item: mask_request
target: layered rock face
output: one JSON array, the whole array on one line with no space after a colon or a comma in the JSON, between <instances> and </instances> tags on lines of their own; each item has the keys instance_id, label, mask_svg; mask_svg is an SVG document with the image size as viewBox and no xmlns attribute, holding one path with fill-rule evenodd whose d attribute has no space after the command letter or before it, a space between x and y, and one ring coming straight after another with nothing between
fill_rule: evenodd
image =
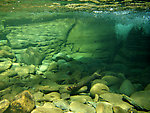
<instances>
[{"instance_id":1,"label":"layered rock face","mask_svg":"<svg viewBox=\"0 0 150 113\"><path fill-rule=\"evenodd\" d=\"M12 48L14 53L16 54L17 60L19 62L25 63L28 64L33 64L37 65L41 64L44 58L48 58L59 52L65 53L76 59L80 60L84 62L92 62L97 60L99 62L108 62L112 61L116 47L116 40L115 35L114 24L104 19L96 19L95 21L94 17L90 17L87 21L85 17L71 18L66 18L68 17L61 19L59 18L52 21L27 25L18 26L10 27L11 32L8 34L6 38L8 41L7 45L8 45Z\"/></svg>"}]
</instances>

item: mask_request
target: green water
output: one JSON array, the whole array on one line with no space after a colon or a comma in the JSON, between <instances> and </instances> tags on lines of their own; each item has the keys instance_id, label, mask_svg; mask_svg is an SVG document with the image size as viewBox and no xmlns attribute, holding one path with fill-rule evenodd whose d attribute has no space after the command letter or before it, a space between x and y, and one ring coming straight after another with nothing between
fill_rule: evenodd
<instances>
[{"instance_id":1,"label":"green water","mask_svg":"<svg viewBox=\"0 0 150 113\"><path fill-rule=\"evenodd\" d=\"M17 88L18 92L27 89L34 92L36 88L36 85L65 85L78 83L85 77L89 76L97 70L101 69L105 72L107 72L111 75L128 79L134 84L140 84L142 90L150 81L149 77L150 69L149 71L150 54L149 52L150 48L149 43L150 45L150 12L125 10L127 11L98 11L96 10L88 12L84 11L64 12L54 12L45 10L41 12L40 11L34 12L27 11L9 12L1 12L0 15L0 63L4 62L11 65L3 69L6 65L0 65L0 82L1 84L0 91L9 87ZM5 98L5 92L1 95L1 99ZM63 5L69 2L61 2ZM45 4L44 0L41 4Z\"/></svg>"}]
</instances>

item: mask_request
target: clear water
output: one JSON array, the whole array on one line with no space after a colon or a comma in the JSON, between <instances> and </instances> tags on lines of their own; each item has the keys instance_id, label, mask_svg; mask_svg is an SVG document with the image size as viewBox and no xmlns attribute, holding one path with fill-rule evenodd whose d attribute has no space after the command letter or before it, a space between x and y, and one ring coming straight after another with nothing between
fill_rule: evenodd
<instances>
[{"instance_id":1,"label":"clear water","mask_svg":"<svg viewBox=\"0 0 150 113\"><path fill-rule=\"evenodd\" d=\"M44 12L10 12L6 14L1 13L0 28L1 33L0 36L0 46L1 50L5 50L5 46L11 47L10 53L13 53L15 57L15 61L13 58L10 58L12 62L17 63L24 63L20 65L35 65L37 68L36 72L28 75L23 75L23 78L15 84L21 85L22 81L26 82L26 88L33 88L34 84L39 84L38 82L28 83L31 80L32 82L32 74L37 75L41 74L43 78L39 77L38 79L41 79L40 84L44 83L45 79L55 82L59 84L72 84L80 81L80 79L86 76L90 76L94 72L97 70L105 67L105 71L109 71L117 73L123 73L127 79L129 79L134 83L139 83L145 86L150 82L149 79L149 64L150 52L149 54L150 46L150 12L128 11L96 11L91 12L68 12L64 13L50 12L46 11ZM41 66L46 65L51 66L53 62L57 63L58 67L51 70L40 70ZM9 57L1 55L1 62L8 60ZM15 81L17 77L10 77L10 85ZM4 79L1 81L9 81ZM38 71L42 71L39 74Z\"/></svg>"}]
</instances>

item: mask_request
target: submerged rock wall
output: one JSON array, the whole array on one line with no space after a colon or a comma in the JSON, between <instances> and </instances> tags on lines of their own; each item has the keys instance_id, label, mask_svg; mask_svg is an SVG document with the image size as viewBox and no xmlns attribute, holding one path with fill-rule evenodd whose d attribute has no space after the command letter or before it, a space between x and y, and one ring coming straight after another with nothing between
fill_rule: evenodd
<instances>
[{"instance_id":1,"label":"submerged rock wall","mask_svg":"<svg viewBox=\"0 0 150 113\"><path fill-rule=\"evenodd\" d=\"M65 53L76 59L81 60L84 62L94 62L92 61L108 62L112 61L114 54L116 46L116 42L115 35L114 26L112 23L108 22L103 19L97 20L92 19L84 20L87 18L65 18L61 19L59 18L48 22L36 23L19 26L12 26L7 28L11 31L7 36L6 36L8 40L7 46L8 45L12 48L14 53L16 54L17 60L18 62L22 62L28 64L41 64L41 60L45 58L47 59L52 58L53 55L60 52ZM31 57L34 55L36 58ZM40 53L39 55L35 51ZM28 49L28 48L32 48L33 49ZM34 60L38 62L34 62L34 61ZM28 50L33 50L31 51Z\"/></svg>"},{"instance_id":2,"label":"submerged rock wall","mask_svg":"<svg viewBox=\"0 0 150 113\"><path fill-rule=\"evenodd\" d=\"M144 67L148 61L149 53L149 46L148 46L150 42L148 37L149 33L148 27L150 25L145 23L148 22L148 17L141 17L142 13L140 14L136 13L132 15L138 16L134 19L131 18L130 12L116 12L112 13L106 12L97 12L93 13L79 12L67 13L55 13L47 13L37 14L37 16L25 18L25 20L31 20L25 24L19 25L23 22L17 22L15 26L10 20L12 20L9 18L3 21L3 31L8 31L5 36L1 35L1 45L4 46L6 45L11 47L12 51L15 55L17 62L21 62L26 64L30 64L41 65L44 60L49 60L50 62L57 53L62 53L68 55L74 59L82 62L86 63L92 67L96 67L104 63L114 63L114 67L118 66L118 70L122 72L127 71L126 66L139 67ZM21 17L19 21L24 21ZM138 22L136 26L136 21ZM59 15L58 17L55 15Z\"/></svg>"}]
</instances>

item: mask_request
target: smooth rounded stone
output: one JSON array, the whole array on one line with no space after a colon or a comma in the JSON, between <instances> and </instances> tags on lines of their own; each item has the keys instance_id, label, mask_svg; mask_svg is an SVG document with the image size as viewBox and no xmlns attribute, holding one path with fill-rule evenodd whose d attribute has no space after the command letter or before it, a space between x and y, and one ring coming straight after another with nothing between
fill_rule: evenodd
<instances>
[{"instance_id":1,"label":"smooth rounded stone","mask_svg":"<svg viewBox=\"0 0 150 113\"><path fill-rule=\"evenodd\" d=\"M0 62L0 72L2 72L10 68L12 64L12 62L10 61L3 61L5 62Z\"/></svg>"},{"instance_id":2,"label":"smooth rounded stone","mask_svg":"<svg viewBox=\"0 0 150 113\"><path fill-rule=\"evenodd\" d=\"M150 91L150 84L149 84L143 89L146 91Z\"/></svg>"},{"instance_id":3,"label":"smooth rounded stone","mask_svg":"<svg viewBox=\"0 0 150 113\"><path fill-rule=\"evenodd\" d=\"M46 107L49 108L47 107L51 108L55 108L56 106L51 102L48 102L44 103L43 107Z\"/></svg>"},{"instance_id":4,"label":"smooth rounded stone","mask_svg":"<svg viewBox=\"0 0 150 113\"><path fill-rule=\"evenodd\" d=\"M54 107L49 107L41 106L39 107L38 107L31 112L32 113L63 113L63 112L60 108Z\"/></svg>"},{"instance_id":5,"label":"smooth rounded stone","mask_svg":"<svg viewBox=\"0 0 150 113\"><path fill-rule=\"evenodd\" d=\"M59 87L57 86L51 86L48 85L44 86L38 86L38 88L37 89L45 94L47 94L51 92L54 92L59 91Z\"/></svg>"},{"instance_id":6,"label":"smooth rounded stone","mask_svg":"<svg viewBox=\"0 0 150 113\"><path fill-rule=\"evenodd\" d=\"M69 103L66 101L62 99L58 99L60 100L54 100L53 103L55 106L63 110L69 110Z\"/></svg>"},{"instance_id":7,"label":"smooth rounded stone","mask_svg":"<svg viewBox=\"0 0 150 113\"><path fill-rule=\"evenodd\" d=\"M87 86L84 86L80 88L77 92L79 93L86 92L88 88Z\"/></svg>"},{"instance_id":8,"label":"smooth rounded stone","mask_svg":"<svg viewBox=\"0 0 150 113\"><path fill-rule=\"evenodd\" d=\"M59 61L57 60L64 59L66 61L71 61L73 59L64 53L59 53L55 55L51 58L55 61Z\"/></svg>"},{"instance_id":9,"label":"smooth rounded stone","mask_svg":"<svg viewBox=\"0 0 150 113\"><path fill-rule=\"evenodd\" d=\"M61 99L60 98L60 94L57 92L52 92L44 95L45 100L49 101L53 101Z\"/></svg>"},{"instance_id":10,"label":"smooth rounded stone","mask_svg":"<svg viewBox=\"0 0 150 113\"><path fill-rule=\"evenodd\" d=\"M106 94L101 94L100 97L101 98L107 101L113 105L115 106L119 106L120 107L126 111L131 108L134 107L128 103L123 101L122 99L122 95L113 93L104 93Z\"/></svg>"},{"instance_id":11,"label":"smooth rounded stone","mask_svg":"<svg viewBox=\"0 0 150 113\"><path fill-rule=\"evenodd\" d=\"M117 84L120 85L121 81L122 80L117 77L113 76L107 76L109 75L102 77L102 80L106 81L108 86L117 85Z\"/></svg>"},{"instance_id":12,"label":"smooth rounded stone","mask_svg":"<svg viewBox=\"0 0 150 113\"><path fill-rule=\"evenodd\" d=\"M30 112L34 109L35 105L35 103L33 99L33 97L29 91L27 90L24 91L20 93L21 94L16 95L14 100L12 101L8 110L8 112L13 113L26 113Z\"/></svg>"},{"instance_id":13,"label":"smooth rounded stone","mask_svg":"<svg viewBox=\"0 0 150 113\"><path fill-rule=\"evenodd\" d=\"M40 66L39 71L44 72L48 69L48 64L44 64Z\"/></svg>"},{"instance_id":14,"label":"smooth rounded stone","mask_svg":"<svg viewBox=\"0 0 150 113\"><path fill-rule=\"evenodd\" d=\"M70 99L71 101L75 101L79 102L84 103L88 101L93 101L91 97L86 95L73 95L75 96L71 96Z\"/></svg>"},{"instance_id":15,"label":"smooth rounded stone","mask_svg":"<svg viewBox=\"0 0 150 113\"><path fill-rule=\"evenodd\" d=\"M76 101L72 101L74 102L71 102L70 106L70 110L76 113L95 113L95 111L94 107L90 106L86 104L81 103Z\"/></svg>"},{"instance_id":16,"label":"smooth rounded stone","mask_svg":"<svg viewBox=\"0 0 150 113\"><path fill-rule=\"evenodd\" d=\"M121 91L119 92L125 94L129 96L134 92L135 92L135 89L133 85L130 80L126 80L128 79L124 80L120 87L119 91Z\"/></svg>"},{"instance_id":17,"label":"smooth rounded stone","mask_svg":"<svg viewBox=\"0 0 150 113\"><path fill-rule=\"evenodd\" d=\"M135 103L139 105L147 110L150 110L150 91L139 91L134 93L130 96L135 102Z\"/></svg>"},{"instance_id":18,"label":"smooth rounded stone","mask_svg":"<svg viewBox=\"0 0 150 113\"><path fill-rule=\"evenodd\" d=\"M0 113L2 113L8 108L10 103L7 99L4 99L0 101Z\"/></svg>"},{"instance_id":19,"label":"smooth rounded stone","mask_svg":"<svg viewBox=\"0 0 150 113\"><path fill-rule=\"evenodd\" d=\"M104 84L100 83L96 83L98 84L95 84L91 87L90 92L91 96L94 97L96 93L97 94L100 95L106 93L110 92L109 91L109 87Z\"/></svg>"},{"instance_id":20,"label":"smooth rounded stone","mask_svg":"<svg viewBox=\"0 0 150 113\"><path fill-rule=\"evenodd\" d=\"M98 103L97 104L96 109L96 113L113 113L112 106L113 105L107 102L100 102Z\"/></svg>"}]
</instances>

